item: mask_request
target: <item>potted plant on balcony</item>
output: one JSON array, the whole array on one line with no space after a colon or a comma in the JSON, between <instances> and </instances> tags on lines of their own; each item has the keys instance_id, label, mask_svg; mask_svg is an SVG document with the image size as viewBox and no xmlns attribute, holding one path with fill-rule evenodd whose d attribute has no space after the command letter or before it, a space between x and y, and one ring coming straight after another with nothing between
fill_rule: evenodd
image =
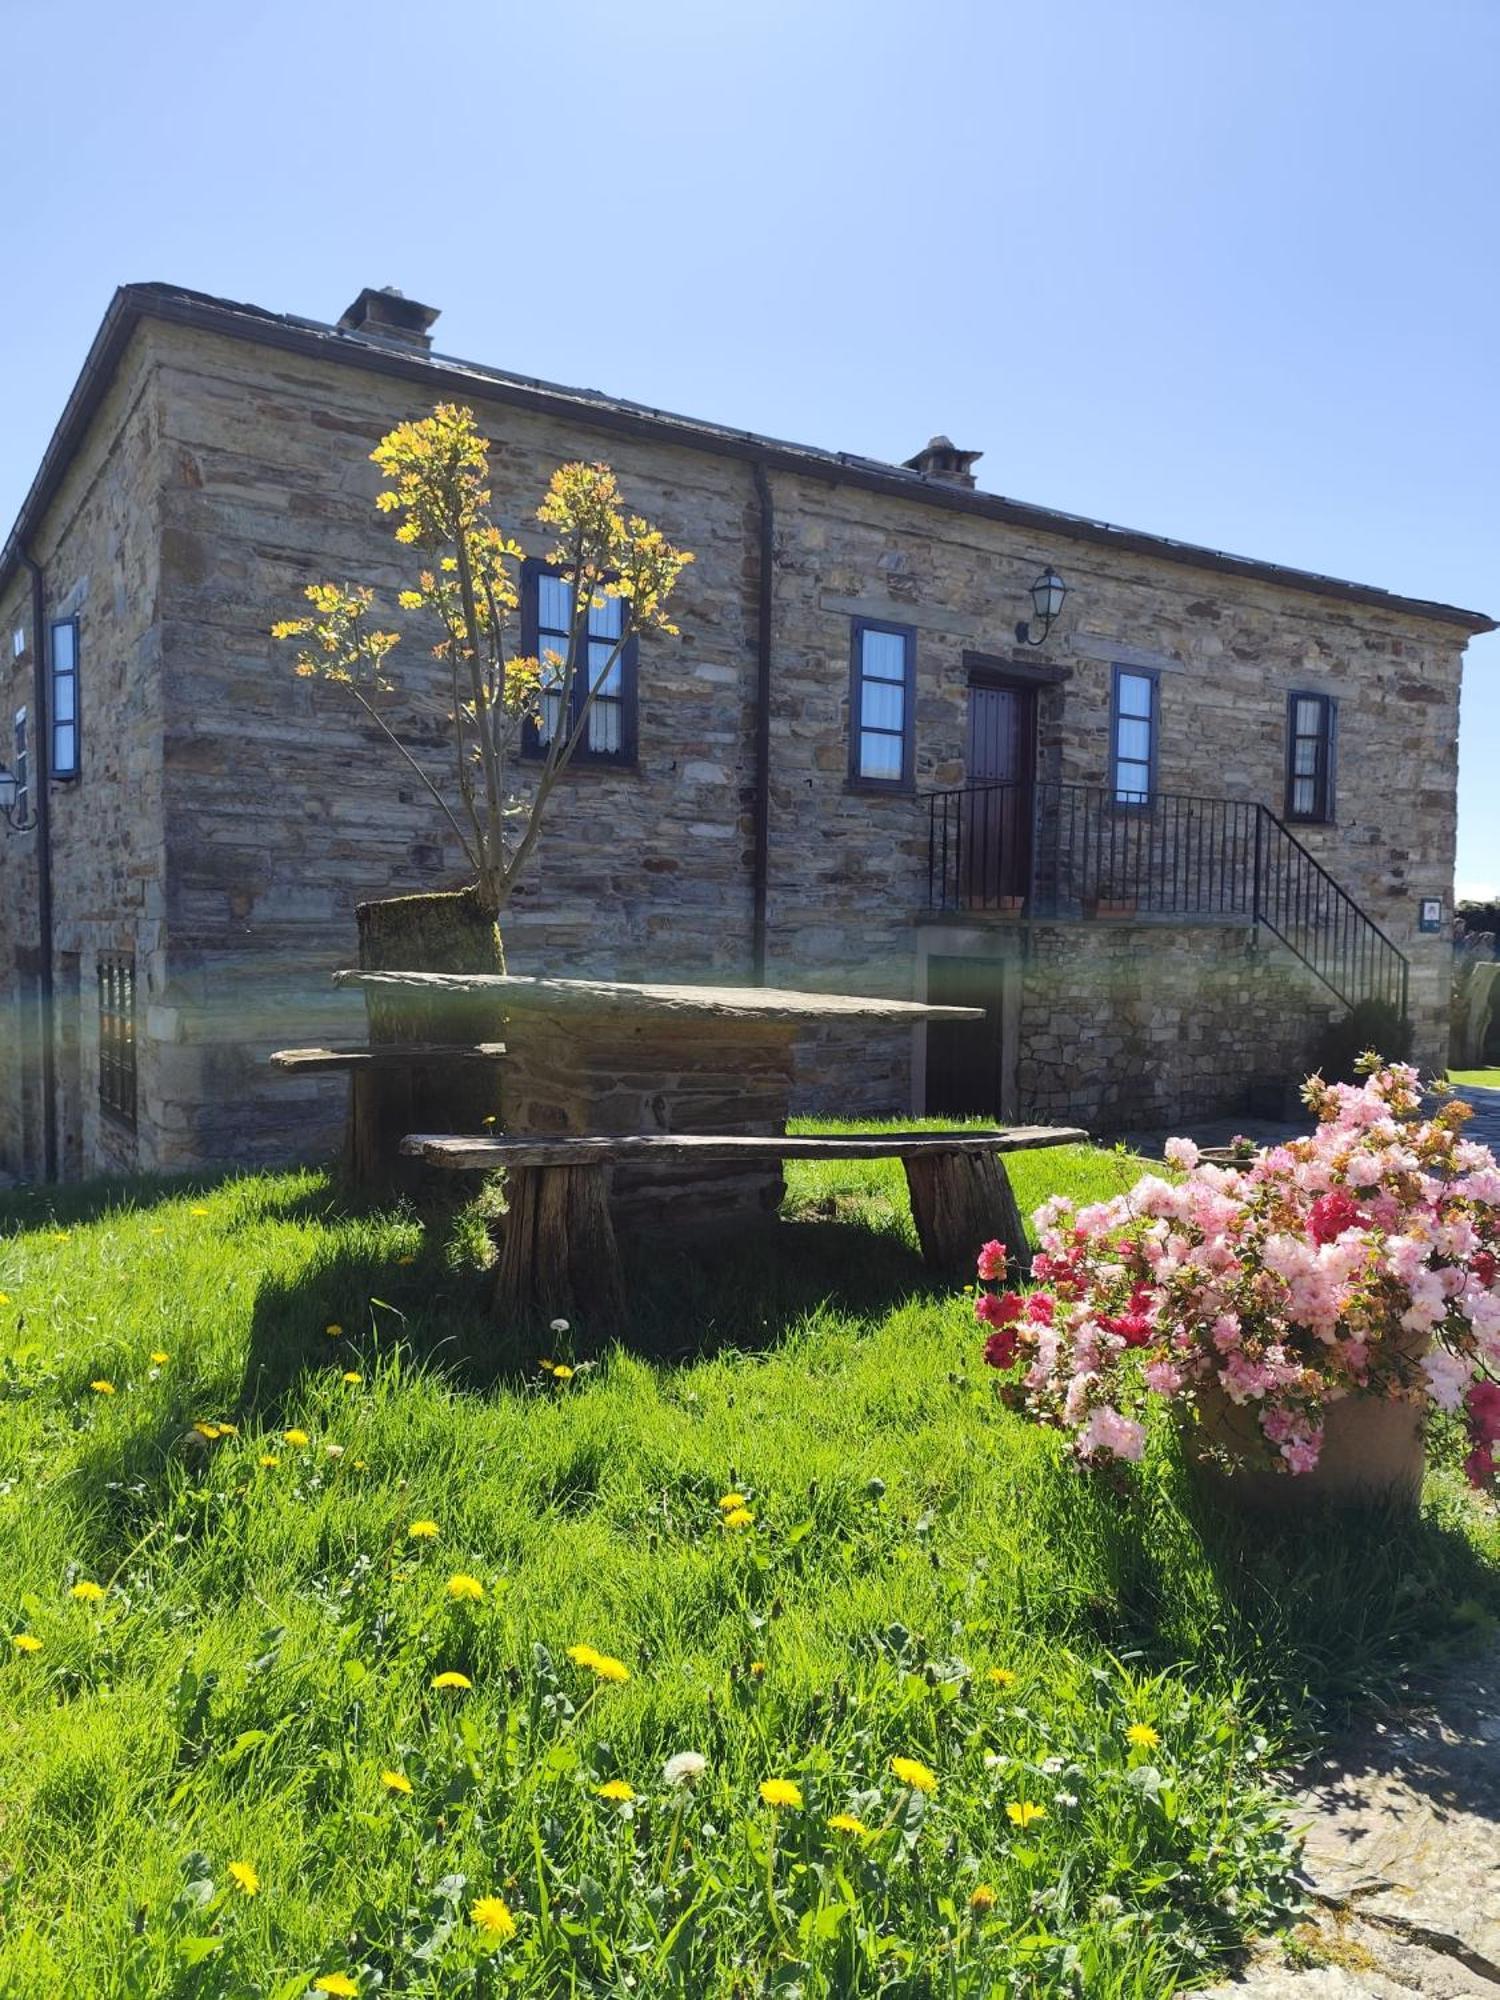
<instances>
[{"instance_id":1,"label":"potted plant on balcony","mask_svg":"<svg viewBox=\"0 0 1500 2000\"><path fill-rule=\"evenodd\" d=\"M1126 1195L1081 1209L1059 1196L1038 1209L1037 1291L980 1291L976 1304L1005 1404L1063 1432L1077 1458L1094 1467L1142 1456L1152 1405L1175 1413L1196 1478L1221 1503L1281 1511L1308 1498L1394 1501L1415 1508L1425 1467L1425 1424L1434 1408L1467 1415L1471 1448L1465 1468L1476 1486L1495 1482L1500 1427L1500 1170L1491 1151L1462 1137L1469 1108L1452 1099L1425 1117L1417 1071L1368 1057L1362 1085L1309 1082L1303 1095L1320 1120L1316 1132L1230 1166L1203 1162L1191 1141L1170 1141L1167 1155L1182 1177L1146 1176ZM980 1257L981 1280L1003 1275L991 1244Z\"/></svg>"},{"instance_id":2,"label":"potted plant on balcony","mask_svg":"<svg viewBox=\"0 0 1500 2000\"><path fill-rule=\"evenodd\" d=\"M1127 917L1136 914L1138 906L1137 894L1131 887L1108 876L1101 876L1092 893L1083 897L1084 914L1091 918Z\"/></svg>"}]
</instances>

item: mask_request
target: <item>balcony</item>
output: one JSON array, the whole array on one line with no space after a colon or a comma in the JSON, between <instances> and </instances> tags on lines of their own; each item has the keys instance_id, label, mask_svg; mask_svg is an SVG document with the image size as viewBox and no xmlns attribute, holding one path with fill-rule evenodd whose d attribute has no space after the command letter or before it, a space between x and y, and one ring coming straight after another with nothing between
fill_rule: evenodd
<instances>
[{"instance_id":1,"label":"balcony","mask_svg":"<svg viewBox=\"0 0 1500 2000\"><path fill-rule=\"evenodd\" d=\"M1107 788L1055 781L986 783L928 794L928 907L934 911L1065 922L1111 917L1246 922L1273 932L1346 1006L1376 999L1406 1014L1409 967L1401 951L1277 817L1257 802L1156 792L1147 799L1123 799Z\"/></svg>"}]
</instances>

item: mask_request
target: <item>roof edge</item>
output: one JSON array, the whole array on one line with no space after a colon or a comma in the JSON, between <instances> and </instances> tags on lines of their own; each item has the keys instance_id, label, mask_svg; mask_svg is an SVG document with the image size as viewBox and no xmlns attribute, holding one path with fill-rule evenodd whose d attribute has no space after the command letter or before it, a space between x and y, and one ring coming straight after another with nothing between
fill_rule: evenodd
<instances>
[{"instance_id":1,"label":"roof edge","mask_svg":"<svg viewBox=\"0 0 1500 2000\"><path fill-rule=\"evenodd\" d=\"M1456 627L1475 637L1498 628L1487 614L1215 549L942 482L885 462L799 445L485 367L453 357L400 352L375 345L335 326L152 281L116 289L0 555L0 590L7 588L23 548L50 504L138 323L146 317L447 389L462 381L495 401L587 422L623 435L648 437L785 471L1081 542Z\"/></svg>"}]
</instances>

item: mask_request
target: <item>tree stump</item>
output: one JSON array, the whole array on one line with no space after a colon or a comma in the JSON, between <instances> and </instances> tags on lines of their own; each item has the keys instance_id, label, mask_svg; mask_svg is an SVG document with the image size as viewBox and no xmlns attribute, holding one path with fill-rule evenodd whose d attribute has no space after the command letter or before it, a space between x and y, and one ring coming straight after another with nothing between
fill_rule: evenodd
<instances>
[{"instance_id":1,"label":"tree stump","mask_svg":"<svg viewBox=\"0 0 1500 2000\"><path fill-rule=\"evenodd\" d=\"M908 1156L904 1162L914 1221L923 1257L929 1268L964 1284L974 1281L978 1251L984 1242L997 1238L1006 1245L1011 1275L1023 1279L1030 1271L1030 1255L1025 1228L1002 1159L995 1154L953 1153Z\"/></svg>"},{"instance_id":2,"label":"tree stump","mask_svg":"<svg viewBox=\"0 0 1500 2000\"><path fill-rule=\"evenodd\" d=\"M626 1320L625 1293L617 1243L609 1211L608 1168L598 1165L512 1169L506 1179L507 1212L501 1229L492 1310L503 1330L557 1317L581 1322L592 1347L603 1334L622 1331Z\"/></svg>"},{"instance_id":3,"label":"tree stump","mask_svg":"<svg viewBox=\"0 0 1500 2000\"><path fill-rule=\"evenodd\" d=\"M405 1194L430 1205L453 1199L452 1180L400 1155L400 1140L411 1130L481 1131L486 1116L501 1117L502 1065L476 1069L474 1065L439 1059L403 1067L368 1066L351 1072L345 1165L352 1185L374 1194ZM356 906L360 969L503 974L504 956L497 924L471 889L376 900ZM475 1044L502 1039L495 1000L484 995L365 989L370 1044Z\"/></svg>"}]
</instances>

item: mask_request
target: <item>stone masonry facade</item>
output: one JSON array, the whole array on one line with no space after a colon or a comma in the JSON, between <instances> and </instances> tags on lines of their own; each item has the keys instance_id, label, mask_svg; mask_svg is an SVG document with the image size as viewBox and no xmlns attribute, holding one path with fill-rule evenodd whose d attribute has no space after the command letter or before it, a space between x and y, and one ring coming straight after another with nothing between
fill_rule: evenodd
<instances>
[{"instance_id":1,"label":"stone masonry facade","mask_svg":"<svg viewBox=\"0 0 1500 2000\"><path fill-rule=\"evenodd\" d=\"M1002 520L940 482L882 467L875 482L821 455L725 448L722 434L584 397L530 388L329 329L139 287L119 321L107 375L26 533L44 578L45 620L79 618L82 772L50 787L59 1172L254 1164L325 1155L336 1146L346 1085L268 1071L272 1047L362 1036L361 1006L328 975L354 958L358 900L456 884L464 872L438 813L338 689L296 679L267 629L320 576L371 582L390 604L405 578L368 455L383 431L448 399L470 404L490 440L498 515L533 555L547 550L533 513L553 467L567 458L607 459L629 502L697 556L679 591L680 637L642 640L636 765L575 768L554 803L535 870L505 925L512 971L743 983L753 963L761 489L773 509L765 965L771 984L920 999L934 950L993 964L1008 1039L1006 1113L1110 1128L1237 1110L1248 1088L1294 1070L1333 1003L1307 970L1249 925L932 921L925 793L967 783L969 655L1011 663L1032 577L1049 563L1068 579L1068 601L1038 660L1036 774L1098 787L1107 783L1114 667L1147 665L1159 685L1157 786L1281 807L1291 689L1338 700L1337 819L1298 836L1408 958L1419 1061L1445 1062L1449 945L1417 929L1420 898L1451 898L1462 647L1488 621L1373 593L1357 596L1050 515ZM36 834L0 839L0 1170L41 1172ZM851 625L859 618L915 628L911 787L877 794L849 782ZM923 1108L922 1035L839 1031L811 1038L799 1054L799 1102L848 1115ZM137 1118L134 1132L99 1104L98 958L121 951L136 965ZM31 578L12 561L0 589L4 736L32 693ZM399 704L417 753L441 771L446 751L439 691Z\"/></svg>"}]
</instances>

